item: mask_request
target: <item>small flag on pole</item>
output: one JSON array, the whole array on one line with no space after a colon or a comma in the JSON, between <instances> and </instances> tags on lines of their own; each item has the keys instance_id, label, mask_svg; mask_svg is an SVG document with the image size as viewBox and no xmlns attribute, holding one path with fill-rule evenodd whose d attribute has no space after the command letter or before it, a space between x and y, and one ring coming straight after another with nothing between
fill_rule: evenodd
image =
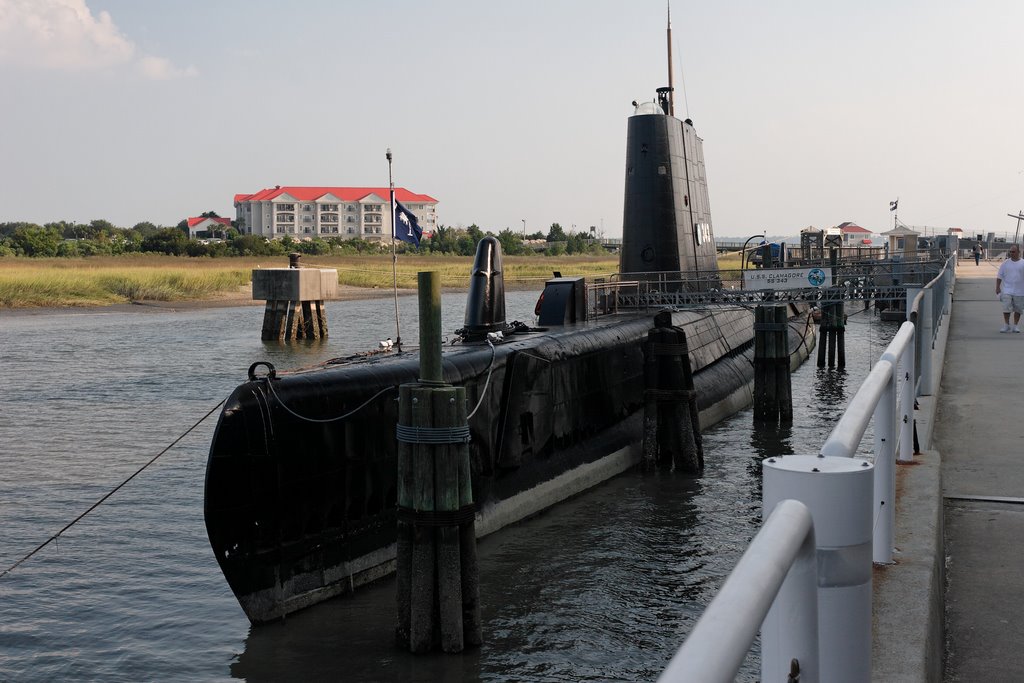
<instances>
[{"instance_id":1,"label":"small flag on pole","mask_svg":"<svg viewBox=\"0 0 1024 683\"><path fill-rule=\"evenodd\" d=\"M394 229L394 238L414 244L418 247L422 234L422 230L418 223L417 217L399 202L396 199L395 204Z\"/></svg>"},{"instance_id":2,"label":"small flag on pole","mask_svg":"<svg viewBox=\"0 0 1024 683\"><path fill-rule=\"evenodd\" d=\"M898 201L899 200L895 200L890 202L890 211L894 211L897 209Z\"/></svg>"}]
</instances>

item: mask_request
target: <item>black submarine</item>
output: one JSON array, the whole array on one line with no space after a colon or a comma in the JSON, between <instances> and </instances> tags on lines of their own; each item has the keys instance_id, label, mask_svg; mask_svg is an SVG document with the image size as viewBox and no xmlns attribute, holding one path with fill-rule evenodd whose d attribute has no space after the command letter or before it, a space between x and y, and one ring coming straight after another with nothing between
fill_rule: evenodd
<instances>
[{"instance_id":1,"label":"black submarine","mask_svg":"<svg viewBox=\"0 0 1024 683\"><path fill-rule=\"evenodd\" d=\"M684 309L650 305L659 292L720 288L702 148L691 121L674 118L670 87L659 89L656 101L637 104L628 120L623 231L619 284L630 282L647 293L644 306L608 305L615 294L607 285L589 286L583 278L556 277L545 283L537 327L506 323L500 246L492 236L481 240L472 272L461 342L447 347L442 359L444 382L466 388L477 534L483 537L633 467L640 459L644 398L645 342L657 316L685 330L702 428L749 406L752 400L753 312L746 308ZM396 554L397 387L418 380L418 354L409 351L373 355L286 374L257 374L257 366L227 400L216 428L207 463L204 510L211 547L230 586L253 625L269 622L392 573ZM790 345L794 367L809 353L807 313L791 305Z\"/></svg>"}]
</instances>

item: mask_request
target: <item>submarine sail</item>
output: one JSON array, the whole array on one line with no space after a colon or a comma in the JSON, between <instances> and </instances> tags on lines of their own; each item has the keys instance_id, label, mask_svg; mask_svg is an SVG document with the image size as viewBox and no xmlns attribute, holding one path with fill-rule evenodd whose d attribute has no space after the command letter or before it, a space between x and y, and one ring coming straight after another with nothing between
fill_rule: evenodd
<instances>
[{"instance_id":1,"label":"submarine sail","mask_svg":"<svg viewBox=\"0 0 1024 683\"><path fill-rule=\"evenodd\" d=\"M658 278L670 281L688 279L687 289L717 288L717 258L712 227L702 143L689 119L682 121L669 114L671 88L658 88L658 102L634 103L635 111L628 121L623 226L623 240L620 257L620 268L623 278L647 280Z\"/></svg>"}]
</instances>

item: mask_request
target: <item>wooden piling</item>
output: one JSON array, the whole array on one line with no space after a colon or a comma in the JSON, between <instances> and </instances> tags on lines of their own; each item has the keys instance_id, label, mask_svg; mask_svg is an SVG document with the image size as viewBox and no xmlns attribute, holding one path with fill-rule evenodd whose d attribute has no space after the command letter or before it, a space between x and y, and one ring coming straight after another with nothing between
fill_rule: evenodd
<instances>
[{"instance_id":1,"label":"wooden piling","mask_svg":"<svg viewBox=\"0 0 1024 683\"><path fill-rule=\"evenodd\" d=\"M648 332L645 365L645 404L642 464L644 468L669 467L691 473L699 473L703 467L703 455L700 436L699 420L685 331L671 326L671 318L658 317L655 322L656 327Z\"/></svg>"},{"instance_id":2,"label":"wooden piling","mask_svg":"<svg viewBox=\"0 0 1024 683\"><path fill-rule=\"evenodd\" d=\"M817 367L824 367L827 361L828 367L845 367L845 314L843 302L835 302L822 305L819 329L819 344L817 358Z\"/></svg>"},{"instance_id":3,"label":"wooden piling","mask_svg":"<svg viewBox=\"0 0 1024 683\"><path fill-rule=\"evenodd\" d=\"M755 422L792 422L792 403L788 338L788 311L785 305L763 306L755 307L754 405L753 409Z\"/></svg>"},{"instance_id":4,"label":"wooden piling","mask_svg":"<svg viewBox=\"0 0 1024 683\"><path fill-rule=\"evenodd\" d=\"M789 323L787 306L774 306L774 320L776 327L776 346L775 378L779 416L779 421L784 424L790 424L793 420L793 413L791 379L791 369L788 328Z\"/></svg>"},{"instance_id":5,"label":"wooden piling","mask_svg":"<svg viewBox=\"0 0 1024 683\"><path fill-rule=\"evenodd\" d=\"M460 555L460 534L458 525L445 525L438 528L437 539L437 575L441 645L444 652L461 652L464 646L462 608L462 589ZM454 516L460 509L459 473L460 469L459 454L454 444L446 443L435 446L435 492L436 511ZM431 390L433 402L434 427L454 427L457 415L455 387L436 387Z\"/></svg>"},{"instance_id":6,"label":"wooden piling","mask_svg":"<svg viewBox=\"0 0 1024 683\"><path fill-rule=\"evenodd\" d=\"M480 624L475 530L469 453L465 389L442 383L440 323L440 288L437 273L419 273L421 326L420 335L420 382L400 387L399 425L398 492L399 515L397 600L398 624L396 631L398 643L415 653L426 653L439 645L446 652L461 652L466 644L479 645L482 641Z\"/></svg>"},{"instance_id":7,"label":"wooden piling","mask_svg":"<svg viewBox=\"0 0 1024 683\"><path fill-rule=\"evenodd\" d=\"M413 523L402 514L413 509L413 485L412 458L413 444L399 440L397 452L397 503L399 511L397 524L396 597L398 619L396 629L396 640L399 646L407 650L410 646L411 618ZM403 385L400 389L398 412L398 425L412 425L412 397L411 392L415 385Z\"/></svg>"},{"instance_id":8,"label":"wooden piling","mask_svg":"<svg viewBox=\"0 0 1024 683\"><path fill-rule=\"evenodd\" d=\"M479 595L479 572L476 547L475 516L472 512L474 508L474 501L472 489L470 452L468 444L462 444L458 446L459 458L459 474L460 510L469 511L460 525L460 549L462 592L462 615L464 640L466 645L476 647L483 643ZM466 396L464 387L458 387L457 404L459 424L466 424Z\"/></svg>"}]
</instances>

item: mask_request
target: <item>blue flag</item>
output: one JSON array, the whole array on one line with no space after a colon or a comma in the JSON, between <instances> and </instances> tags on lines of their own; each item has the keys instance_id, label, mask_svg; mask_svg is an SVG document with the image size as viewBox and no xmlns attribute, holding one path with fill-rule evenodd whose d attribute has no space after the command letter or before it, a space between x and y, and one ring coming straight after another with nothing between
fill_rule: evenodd
<instances>
[{"instance_id":1,"label":"blue flag","mask_svg":"<svg viewBox=\"0 0 1024 683\"><path fill-rule=\"evenodd\" d=\"M418 247L420 239L422 235L422 230L415 215L396 200L395 204L394 229L394 238L414 244Z\"/></svg>"}]
</instances>

